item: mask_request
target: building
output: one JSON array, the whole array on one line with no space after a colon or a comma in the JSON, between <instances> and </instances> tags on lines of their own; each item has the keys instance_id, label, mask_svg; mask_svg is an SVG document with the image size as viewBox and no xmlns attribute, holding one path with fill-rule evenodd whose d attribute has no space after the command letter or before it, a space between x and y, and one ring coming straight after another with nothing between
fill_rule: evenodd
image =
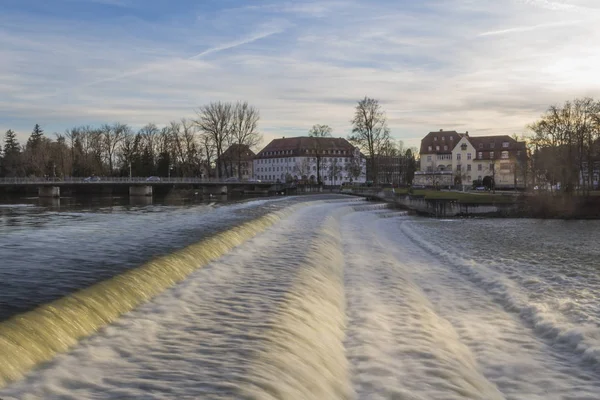
<instances>
[{"instance_id":1,"label":"building","mask_svg":"<svg viewBox=\"0 0 600 400\"><path fill-rule=\"evenodd\" d=\"M253 160L256 154L246 145L233 144L228 148L225 151L217 161L217 169L223 177L236 177L242 179L242 180L249 179L253 176Z\"/></svg>"},{"instance_id":2,"label":"building","mask_svg":"<svg viewBox=\"0 0 600 400\"><path fill-rule=\"evenodd\" d=\"M268 181L319 183L326 185L340 185L346 182L364 183L366 179L366 161L358 149L342 138L314 137L293 137L289 138L274 139L254 157L254 175L256 179Z\"/></svg>"},{"instance_id":3,"label":"building","mask_svg":"<svg viewBox=\"0 0 600 400\"><path fill-rule=\"evenodd\" d=\"M525 142L519 142L507 135L493 136L481 136L475 137L469 136L468 132L462 133L441 130L437 132L431 132L422 139L420 154L420 171L415 174L414 184L418 185L442 187L453 186L470 187L475 180L484 185L486 181L493 182L496 188L525 188L525 165L527 161Z\"/></svg>"}]
</instances>

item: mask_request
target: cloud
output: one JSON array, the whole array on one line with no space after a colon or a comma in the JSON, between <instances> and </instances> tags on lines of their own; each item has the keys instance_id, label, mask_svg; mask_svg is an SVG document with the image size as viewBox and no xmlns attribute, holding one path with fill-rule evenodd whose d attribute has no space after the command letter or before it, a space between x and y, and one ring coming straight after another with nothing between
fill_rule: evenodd
<instances>
[{"instance_id":1,"label":"cloud","mask_svg":"<svg viewBox=\"0 0 600 400\"><path fill-rule=\"evenodd\" d=\"M85 29L70 19L37 20L4 16L13 22L0 32L0 88L4 95L0 102L0 130L11 128L27 133L37 121L49 131L61 131L75 124L121 121L137 127L149 122L164 124L170 120L194 116L194 110L206 102L247 100L261 110L260 128L267 138L305 134L314 123L331 124L337 137L348 135L355 102L366 95L379 99L388 117L393 134L408 146L416 145L424 133L440 128L467 130L472 134L485 133L509 134L522 132L548 105L582 95L600 95L597 71L600 67L600 29L590 22L593 16L577 15L564 22L563 15L539 6L541 12L527 12L533 5L511 0L484 3L461 0L445 2L413 3L379 0L367 3L357 1L339 2L260 3L259 7L203 11L200 20L190 13L170 15L166 22L136 22L124 28L111 21L91 23Z\"/></svg>"}]
</instances>

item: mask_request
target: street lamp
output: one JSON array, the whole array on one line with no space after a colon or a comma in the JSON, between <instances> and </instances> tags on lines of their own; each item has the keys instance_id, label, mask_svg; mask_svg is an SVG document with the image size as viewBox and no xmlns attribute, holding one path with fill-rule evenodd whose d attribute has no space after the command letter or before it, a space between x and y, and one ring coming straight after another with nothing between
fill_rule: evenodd
<instances>
[{"instance_id":1,"label":"street lamp","mask_svg":"<svg viewBox=\"0 0 600 400\"><path fill-rule=\"evenodd\" d=\"M173 168L173 166L169 165L168 172L168 176L169 180L171 176L171 171Z\"/></svg>"},{"instance_id":2,"label":"street lamp","mask_svg":"<svg viewBox=\"0 0 600 400\"><path fill-rule=\"evenodd\" d=\"M129 165L129 177L131 181L132 175L132 164L130 160Z\"/></svg>"}]
</instances>

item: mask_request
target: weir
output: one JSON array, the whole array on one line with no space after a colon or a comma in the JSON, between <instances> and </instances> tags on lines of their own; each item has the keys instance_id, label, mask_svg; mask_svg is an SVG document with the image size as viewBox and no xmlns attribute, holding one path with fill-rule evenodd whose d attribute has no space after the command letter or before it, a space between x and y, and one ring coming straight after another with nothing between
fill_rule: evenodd
<instances>
[{"instance_id":1,"label":"weir","mask_svg":"<svg viewBox=\"0 0 600 400\"><path fill-rule=\"evenodd\" d=\"M256 235L305 204L269 214L215 235L171 254L160 257L119 275L0 323L0 388L4 387L8 382L19 379L28 371L41 363L51 360L57 353L66 351L77 344L79 340L96 332L101 328L113 322L123 314L130 311L186 278L189 274L222 256L230 250Z\"/></svg>"}]
</instances>

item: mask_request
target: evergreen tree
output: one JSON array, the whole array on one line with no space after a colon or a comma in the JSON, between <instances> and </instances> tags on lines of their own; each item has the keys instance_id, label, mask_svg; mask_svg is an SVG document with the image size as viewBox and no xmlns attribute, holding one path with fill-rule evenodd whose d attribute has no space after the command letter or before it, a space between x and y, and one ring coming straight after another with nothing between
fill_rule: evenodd
<instances>
[{"instance_id":1,"label":"evergreen tree","mask_svg":"<svg viewBox=\"0 0 600 400\"><path fill-rule=\"evenodd\" d=\"M5 134L4 143L3 175L12 177L21 175L22 170L21 157L21 150L20 145L16 137L15 132L9 129Z\"/></svg>"},{"instance_id":2,"label":"evergreen tree","mask_svg":"<svg viewBox=\"0 0 600 400\"><path fill-rule=\"evenodd\" d=\"M38 146L42 139L43 135L43 131L38 123L37 125L36 123L28 141L27 145L33 149L34 149Z\"/></svg>"}]
</instances>

